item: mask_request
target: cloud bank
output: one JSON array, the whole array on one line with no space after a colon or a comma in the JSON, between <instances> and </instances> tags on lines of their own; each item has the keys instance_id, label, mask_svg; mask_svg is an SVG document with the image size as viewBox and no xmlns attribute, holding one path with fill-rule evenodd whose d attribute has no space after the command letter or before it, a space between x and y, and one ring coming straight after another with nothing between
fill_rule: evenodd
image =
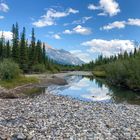
<instances>
[{"instance_id":1,"label":"cloud bank","mask_svg":"<svg viewBox=\"0 0 140 140\"><path fill-rule=\"evenodd\" d=\"M88 47L89 52L95 53L102 54L105 56L109 56L117 54L121 52L127 51L129 52L133 50L134 50L135 46L134 42L129 40L117 40L119 39L110 40L95 39L85 42L84 41L81 45Z\"/></svg>"}]
</instances>

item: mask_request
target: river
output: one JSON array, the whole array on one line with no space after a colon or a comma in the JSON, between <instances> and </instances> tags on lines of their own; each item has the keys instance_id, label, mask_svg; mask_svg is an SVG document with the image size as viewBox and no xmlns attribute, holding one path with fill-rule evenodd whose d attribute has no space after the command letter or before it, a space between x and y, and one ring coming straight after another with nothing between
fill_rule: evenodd
<instances>
[{"instance_id":1,"label":"river","mask_svg":"<svg viewBox=\"0 0 140 140\"><path fill-rule=\"evenodd\" d=\"M56 85L52 85L45 89L48 91L52 93L70 97L89 102L106 102L121 103L135 104L140 105L140 94L139 92L135 92L121 88L110 86L102 79L97 79L91 76L82 76L75 75L71 76L67 76L64 78L68 81L68 85L60 86Z\"/></svg>"}]
</instances>

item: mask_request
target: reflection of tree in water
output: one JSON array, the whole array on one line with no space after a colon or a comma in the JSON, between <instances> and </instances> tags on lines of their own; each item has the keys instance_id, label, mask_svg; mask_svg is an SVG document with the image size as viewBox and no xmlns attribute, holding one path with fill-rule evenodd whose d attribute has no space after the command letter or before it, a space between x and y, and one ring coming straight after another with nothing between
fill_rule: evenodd
<instances>
[{"instance_id":1,"label":"reflection of tree in water","mask_svg":"<svg viewBox=\"0 0 140 140\"><path fill-rule=\"evenodd\" d=\"M112 86L108 84L107 83L105 80L101 79L96 79L96 83L99 85L103 85L102 86L104 85L108 88L110 92L107 94L110 95L112 97L112 101L117 103L121 103L126 102L132 104L140 104L140 92L134 92L130 90L129 90L119 87Z\"/></svg>"},{"instance_id":2,"label":"reflection of tree in water","mask_svg":"<svg viewBox=\"0 0 140 140\"><path fill-rule=\"evenodd\" d=\"M134 92L130 90L125 89L120 87L110 86L112 85L107 84L107 82L103 79L96 78L92 76L83 76L89 79L91 81L95 81L95 82L98 86L98 87L102 88L103 86L103 85L108 88L110 92L107 94L111 96L113 102L117 103L121 103L126 102L132 104L139 104L140 106L140 92Z\"/></svg>"},{"instance_id":3,"label":"reflection of tree in water","mask_svg":"<svg viewBox=\"0 0 140 140\"><path fill-rule=\"evenodd\" d=\"M91 81L92 81L96 78L95 77L91 76L82 76L83 78L87 78Z\"/></svg>"},{"instance_id":4,"label":"reflection of tree in water","mask_svg":"<svg viewBox=\"0 0 140 140\"><path fill-rule=\"evenodd\" d=\"M104 85L105 85L102 80L96 79L95 78L95 82L98 86L98 87L102 88L103 86Z\"/></svg>"},{"instance_id":5,"label":"reflection of tree in water","mask_svg":"<svg viewBox=\"0 0 140 140\"><path fill-rule=\"evenodd\" d=\"M110 88L112 92L111 91L110 95L112 98L112 100L118 103L126 102L132 104L140 104L140 93L131 91L130 90L126 90L122 88L118 88L111 86L110 87Z\"/></svg>"},{"instance_id":6,"label":"reflection of tree in water","mask_svg":"<svg viewBox=\"0 0 140 140\"><path fill-rule=\"evenodd\" d=\"M50 92L51 91L55 91L53 92L58 93L61 91L67 90L65 89L71 90L70 87L75 86L84 78L88 78L92 83L93 81L93 87L95 84L96 88L99 88L103 90L104 93L104 87L105 89L107 88L109 92L110 93L105 93L110 96L111 96L111 101L117 103L121 103L126 102L130 104L139 104L140 106L140 92L138 93L132 91L117 87L113 86L110 86L104 79L96 78L92 76L68 76L70 77L66 77L67 82L68 80L68 85L62 86L58 86L54 85L51 87L49 87ZM81 91L77 91L75 92L79 92ZM81 89L82 91L82 86ZM87 81L88 83L88 80Z\"/></svg>"},{"instance_id":7,"label":"reflection of tree in water","mask_svg":"<svg viewBox=\"0 0 140 140\"><path fill-rule=\"evenodd\" d=\"M99 88L102 88L104 83L103 82L100 78L100 80L96 78L93 76L83 76L83 78L88 78L91 82L95 81L95 84L97 84Z\"/></svg>"}]
</instances>

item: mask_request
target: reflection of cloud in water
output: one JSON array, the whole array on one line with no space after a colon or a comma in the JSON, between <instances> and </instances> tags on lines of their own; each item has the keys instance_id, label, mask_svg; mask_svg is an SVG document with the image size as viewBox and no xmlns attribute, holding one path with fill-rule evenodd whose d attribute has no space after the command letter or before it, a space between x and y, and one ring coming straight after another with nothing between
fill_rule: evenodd
<instances>
[{"instance_id":1,"label":"reflection of cloud in water","mask_svg":"<svg viewBox=\"0 0 140 140\"><path fill-rule=\"evenodd\" d=\"M70 85L69 89L74 90L81 90L81 88L85 88L89 86L88 82L89 80L85 78L82 79L78 82L75 83L75 82L70 83L69 85Z\"/></svg>"},{"instance_id":2,"label":"reflection of cloud in water","mask_svg":"<svg viewBox=\"0 0 140 140\"><path fill-rule=\"evenodd\" d=\"M87 78L83 78L82 76L69 76L71 77L66 77L67 82L68 80L68 85L62 86L58 86L54 85L48 88L48 89L54 93L62 95L66 95L76 98L84 100L97 101L103 101L111 99L112 98L108 95L107 94L109 93L109 89L103 85L102 88L98 86L98 85L95 80L91 81Z\"/></svg>"},{"instance_id":3,"label":"reflection of cloud in water","mask_svg":"<svg viewBox=\"0 0 140 140\"><path fill-rule=\"evenodd\" d=\"M107 84L102 83L102 80L93 79L91 80L85 77L85 78L82 76L68 76L70 77L66 77L66 79L68 82L68 84L66 85L61 86L59 85L53 85L49 86L46 90L55 94L63 95L64 96L69 96L78 99L86 101L98 101L107 102L114 101L118 103L126 101L132 103L133 103L134 100L134 103L139 104L139 101L138 94L130 91L124 90L117 88L109 87L105 85Z\"/></svg>"},{"instance_id":4,"label":"reflection of cloud in water","mask_svg":"<svg viewBox=\"0 0 140 140\"><path fill-rule=\"evenodd\" d=\"M108 87L107 89L104 85L102 88L97 88L99 87L95 88L97 87L90 88L87 90L87 94L80 95L84 98L85 98L89 99L93 101L99 101L108 100L112 98L108 95L109 92Z\"/></svg>"},{"instance_id":5,"label":"reflection of cloud in water","mask_svg":"<svg viewBox=\"0 0 140 140\"><path fill-rule=\"evenodd\" d=\"M52 92L53 90L53 93L58 93L67 89L74 90L81 90L81 87L79 87L75 84L78 84L80 80L81 81L83 79L82 76L69 76L65 78L67 80L68 84L63 86L56 85L52 85L47 88L47 92L48 91ZM81 84L82 86L82 83Z\"/></svg>"}]
</instances>

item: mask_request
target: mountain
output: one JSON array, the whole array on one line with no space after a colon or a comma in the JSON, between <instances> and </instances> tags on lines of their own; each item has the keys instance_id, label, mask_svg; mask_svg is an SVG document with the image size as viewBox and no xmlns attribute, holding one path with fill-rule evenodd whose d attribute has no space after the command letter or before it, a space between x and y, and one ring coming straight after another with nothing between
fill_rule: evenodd
<instances>
[{"instance_id":1,"label":"mountain","mask_svg":"<svg viewBox=\"0 0 140 140\"><path fill-rule=\"evenodd\" d=\"M55 49L49 46L49 47L46 48L46 53L49 58L54 60L55 61L60 64L75 65L81 65L85 63L85 62L82 61L82 60L71 53L63 49L57 50L59 49Z\"/></svg>"}]
</instances>

